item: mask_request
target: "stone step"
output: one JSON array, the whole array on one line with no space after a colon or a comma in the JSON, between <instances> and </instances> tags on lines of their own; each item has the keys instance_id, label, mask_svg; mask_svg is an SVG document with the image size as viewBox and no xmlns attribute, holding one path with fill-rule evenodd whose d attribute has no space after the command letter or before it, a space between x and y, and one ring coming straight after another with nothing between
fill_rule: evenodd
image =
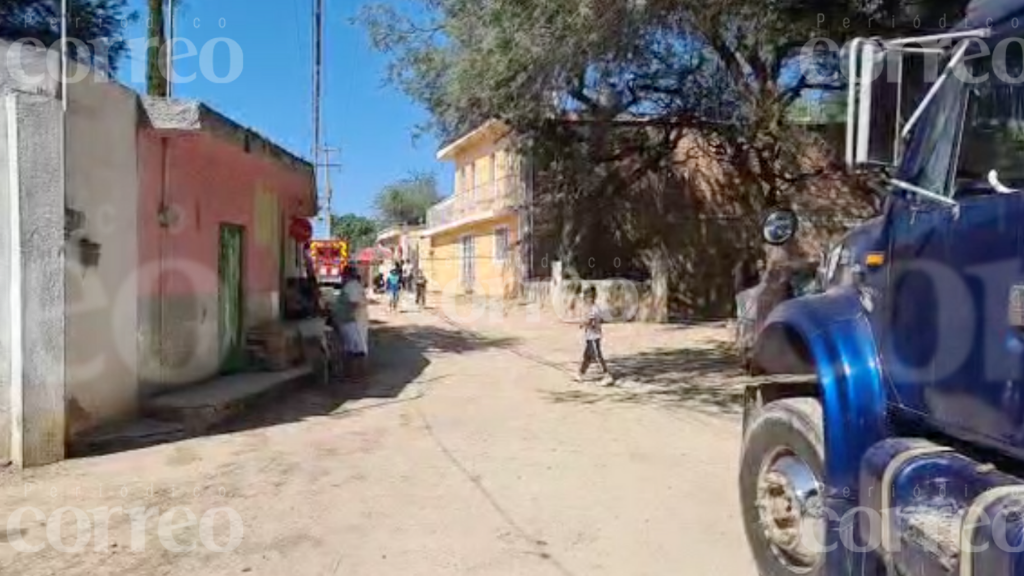
<instances>
[{"instance_id":1,"label":"stone step","mask_svg":"<svg viewBox=\"0 0 1024 576\"><path fill-rule=\"evenodd\" d=\"M119 422L89 431L72 440L69 450L72 456L84 456L104 454L139 449L158 444L178 441L187 437L184 426L180 423L148 419L141 419L130 422Z\"/></svg>"},{"instance_id":2,"label":"stone step","mask_svg":"<svg viewBox=\"0 0 1024 576\"><path fill-rule=\"evenodd\" d=\"M203 383L165 392L151 398L144 402L142 409L145 416L163 421L180 423L188 436L205 433L217 424L235 416L260 403L304 384L312 382L315 371L307 365L282 371L240 373L214 379Z\"/></svg>"}]
</instances>

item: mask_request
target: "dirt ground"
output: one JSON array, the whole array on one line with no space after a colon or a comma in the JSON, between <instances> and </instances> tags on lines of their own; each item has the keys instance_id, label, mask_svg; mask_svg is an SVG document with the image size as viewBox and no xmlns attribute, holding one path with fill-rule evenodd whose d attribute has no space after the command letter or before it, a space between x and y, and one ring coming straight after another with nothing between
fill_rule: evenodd
<instances>
[{"instance_id":1,"label":"dirt ground","mask_svg":"<svg viewBox=\"0 0 1024 576\"><path fill-rule=\"evenodd\" d=\"M753 576L755 572L742 534L735 488L742 378L727 351L728 332L721 327L614 325L605 329L605 351L620 385L609 389L571 381L581 346L578 328L518 309L472 314L466 306L439 306L432 310L387 314L381 306L374 310L372 379L363 386L345 385L342 390L309 389L201 438L0 476L0 509L8 516L23 506L39 509L21 514L20 529L0 529L0 574L167 574L366 575L546 575L611 576L678 575ZM152 509L149 516L110 512L106 539L94 509L100 508ZM63 506L90 512L77 518L73 509L56 518ZM14 544L40 548L19 552ZM72 552L77 536L83 550Z\"/></svg>"}]
</instances>

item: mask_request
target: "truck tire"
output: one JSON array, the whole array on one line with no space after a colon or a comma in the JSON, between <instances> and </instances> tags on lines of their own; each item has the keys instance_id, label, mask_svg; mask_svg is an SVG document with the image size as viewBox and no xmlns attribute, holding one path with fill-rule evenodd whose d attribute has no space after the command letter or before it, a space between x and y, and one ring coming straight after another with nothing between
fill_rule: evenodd
<instances>
[{"instance_id":1,"label":"truck tire","mask_svg":"<svg viewBox=\"0 0 1024 576\"><path fill-rule=\"evenodd\" d=\"M740 499L745 531L760 576L824 575L825 522L824 507L824 441L822 407L816 398L787 398L766 404L753 413L744 436L739 478Z\"/></svg>"}]
</instances>

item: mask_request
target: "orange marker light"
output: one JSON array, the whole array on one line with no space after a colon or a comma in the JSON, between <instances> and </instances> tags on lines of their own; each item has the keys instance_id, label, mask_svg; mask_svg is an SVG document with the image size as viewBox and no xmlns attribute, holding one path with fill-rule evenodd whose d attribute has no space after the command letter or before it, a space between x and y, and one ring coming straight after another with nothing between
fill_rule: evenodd
<instances>
[{"instance_id":1,"label":"orange marker light","mask_svg":"<svg viewBox=\"0 0 1024 576\"><path fill-rule=\"evenodd\" d=\"M883 265L885 262L885 257L884 253L874 252L876 253L870 253L866 256L866 260L865 262L867 266L875 267Z\"/></svg>"}]
</instances>

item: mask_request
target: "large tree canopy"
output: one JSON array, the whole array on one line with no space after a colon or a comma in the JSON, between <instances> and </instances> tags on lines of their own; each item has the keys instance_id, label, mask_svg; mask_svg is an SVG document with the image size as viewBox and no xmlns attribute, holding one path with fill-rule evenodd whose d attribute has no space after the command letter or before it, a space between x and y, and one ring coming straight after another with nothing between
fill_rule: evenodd
<instances>
[{"instance_id":1,"label":"large tree canopy","mask_svg":"<svg viewBox=\"0 0 1024 576\"><path fill-rule=\"evenodd\" d=\"M921 33L923 27L949 25L956 20L962 1L934 0L881 0L869 3L852 0L784 0L767 4L755 0L430 0L419 0L420 8L402 14L391 4L370 5L361 13L375 47L391 55L390 79L431 113L433 129L446 138L454 137L490 117L501 117L518 126L556 112L577 111L611 114L626 112L639 116L681 122L750 127L788 106L809 89L841 89L842 76L831 75L836 81L820 81L837 70L837 54L824 52L825 44L812 54L803 49L812 38L827 38L838 44L855 35Z\"/></svg>"},{"instance_id":2,"label":"large tree canopy","mask_svg":"<svg viewBox=\"0 0 1024 576\"><path fill-rule=\"evenodd\" d=\"M423 223L428 209L437 202L440 198L437 188L436 176L431 173L414 173L407 177L388 185L379 191L374 199L374 207L377 212L379 220L385 225Z\"/></svg>"},{"instance_id":3,"label":"large tree canopy","mask_svg":"<svg viewBox=\"0 0 1024 576\"><path fill-rule=\"evenodd\" d=\"M350 213L334 217L331 224L333 237L343 239L349 242L350 253L374 245L378 228L376 222L370 218Z\"/></svg>"},{"instance_id":4,"label":"large tree canopy","mask_svg":"<svg viewBox=\"0 0 1024 576\"><path fill-rule=\"evenodd\" d=\"M136 20L137 14L129 9L128 0L69 0L68 37L81 42L69 42L69 52L72 57L89 63L101 69L115 70L117 65L128 49L128 45L122 34L126 25ZM52 46L61 39L61 0L0 0L0 37L12 41L31 38L38 40L48 47Z\"/></svg>"}]
</instances>

